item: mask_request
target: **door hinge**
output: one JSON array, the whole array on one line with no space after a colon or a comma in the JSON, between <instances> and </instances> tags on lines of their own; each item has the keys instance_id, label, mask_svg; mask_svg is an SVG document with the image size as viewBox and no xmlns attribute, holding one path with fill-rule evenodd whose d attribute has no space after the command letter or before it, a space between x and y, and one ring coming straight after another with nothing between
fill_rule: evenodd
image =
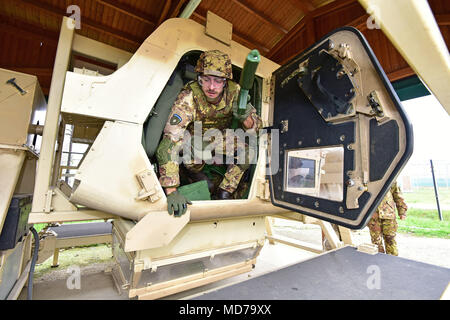
<instances>
[{"instance_id":1,"label":"door hinge","mask_svg":"<svg viewBox=\"0 0 450 320\"><path fill-rule=\"evenodd\" d=\"M135 200L147 200L153 203L154 202L158 201L161 197L160 193L157 188L157 184L155 182L156 177L154 177L154 172L151 170L145 170L136 175L137 178L142 188L139 192Z\"/></svg>"},{"instance_id":2,"label":"door hinge","mask_svg":"<svg viewBox=\"0 0 450 320\"><path fill-rule=\"evenodd\" d=\"M270 199L270 188L269 181L265 179L263 180L259 179L257 183L257 197L258 197L263 200L269 201Z\"/></svg>"}]
</instances>

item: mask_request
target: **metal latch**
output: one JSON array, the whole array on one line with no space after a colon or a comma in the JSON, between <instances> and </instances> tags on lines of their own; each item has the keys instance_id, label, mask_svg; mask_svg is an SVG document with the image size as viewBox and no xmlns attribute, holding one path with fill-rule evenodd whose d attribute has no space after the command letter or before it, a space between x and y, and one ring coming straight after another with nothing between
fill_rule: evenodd
<instances>
[{"instance_id":1,"label":"metal latch","mask_svg":"<svg viewBox=\"0 0 450 320\"><path fill-rule=\"evenodd\" d=\"M139 182L142 188L139 192L137 198L136 196L136 200L147 200L153 203L154 202L158 201L161 197L160 193L157 188L156 185L155 181L156 177L153 177L154 173L153 171L149 170L145 170L136 175Z\"/></svg>"},{"instance_id":2,"label":"metal latch","mask_svg":"<svg viewBox=\"0 0 450 320\"><path fill-rule=\"evenodd\" d=\"M284 133L288 132L289 129L288 122L289 124L288 120L282 120L280 123L279 130L280 128L280 133Z\"/></svg>"},{"instance_id":3,"label":"metal latch","mask_svg":"<svg viewBox=\"0 0 450 320\"><path fill-rule=\"evenodd\" d=\"M372 91L368 96L367 98L370 106L372 109L370 113L376 116L381 118L385 116L382 106L379 99L376 91Z\"/></svg>"}]
</instances>

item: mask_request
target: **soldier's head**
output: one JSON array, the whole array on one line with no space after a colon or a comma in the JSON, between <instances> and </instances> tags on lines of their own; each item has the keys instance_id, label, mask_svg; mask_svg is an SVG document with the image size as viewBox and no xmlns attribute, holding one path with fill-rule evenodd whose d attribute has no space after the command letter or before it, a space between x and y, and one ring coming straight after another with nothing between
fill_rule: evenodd
<instances>
[{"instance_id":1,"label":"soldier's head","mask_svg":"<svg viewBox=\"0 0 450 320\"><path fill-rule=\"evenodd\" d=\"M227 54L217 50L212 50L203 52L197 62L195 70L198 74L198 81L208 101L216 101L221 95L226 85L226 79L232 79L232 67L231 60Z\"/></svg>"}]
</instances>

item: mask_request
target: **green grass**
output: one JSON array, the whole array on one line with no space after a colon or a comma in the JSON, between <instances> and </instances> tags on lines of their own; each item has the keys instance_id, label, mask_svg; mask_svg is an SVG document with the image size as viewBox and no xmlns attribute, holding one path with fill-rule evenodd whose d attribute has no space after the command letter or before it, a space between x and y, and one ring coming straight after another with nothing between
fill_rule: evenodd
<instances>
[{"instance_id":1,"label":"green grass","mask_svg":"<svg viewBox=\"0 0 450 320\"><path fill-rule=\"evenodd\" d=\"M68 224L83 223L99 222L103 222L105 220L90 220L86 221L82 221L68 222L64 222L64 224ZM49 224L46 223L43 223L39 224L34 224L33 226L36 231L39 232L43 229Z\"/></svg>"},{"instance_id":2,"label":"green grass","mask_svg":"<svg viewBox=\"0 0 450 320\"><path fill-rule=\"evenodd\" d=\"M35 266L35 278L37 279L51 272L58 270L63 270L71 266L76 266L81 267L97 263L106 263L113 262L111 245L103 244L63 249L61 248L58 261L59 265L55 268L51 267L53 263L53 258L51 257L41 264Z\"/></svg>"},{"instance_id":3,"label":"green grass","mask_svg":"<svg viewBox=\"0 0 450 320\"><path fill-rule=\"evenodd\" d=\"M450 207L450 188L442 187L438 188L438 191L443 221L440 221L436 203L435 193L433 187L423 187L415 189L411 192L403 192L403 195L409 208L407 212L407 219L402 221L403 220L398 219L399 228L398 231L400 232L412 234L417 236L432 237L436 237L450 239L450 210L447 209ZM422 205L426 208L437 208L435 209L419 209Z\"/></svg>"},{"instance_id":4,"label":"green grass","mask_svg":"<svg viewBox=\"0 0 450 320\"><path fill-rule=\"evenodd\" d=\"M436 205L436 200L435 195L434 188L430 187L422 187L410 192L403 192L403 195L407 204L429 204ZM438 190L439 200L441 206L450 205L450 188L440 187Z\"/></svg>"},{"instance_id":5,"label":"green grass","mask_svg":"<svg viewBox=\"0 0 450 320\"><path fill-rule=\"evenodd\" d=\"M398 232L406 233L424 237L434 237L450 239L450 210L446 210L442 211L443 221L440 222L437 210L428 210L424 209L410 208L407 212L407 218L404 220L397 219L399 227Z\"/></svg>"}]
</instances>

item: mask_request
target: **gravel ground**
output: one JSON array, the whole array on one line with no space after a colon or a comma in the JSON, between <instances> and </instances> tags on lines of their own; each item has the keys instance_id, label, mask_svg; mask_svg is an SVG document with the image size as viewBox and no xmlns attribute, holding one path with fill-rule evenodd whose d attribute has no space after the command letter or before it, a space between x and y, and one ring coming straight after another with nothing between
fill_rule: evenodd
<instances>
[{"instance_id":1,"label":"gravel ground","mask_svg":"<svg viewBox=\"0 0 450 320\"><path fill-rule=\"evenodd\" d=\"M450 239L418 237L402 233L398 233L396 238L400 257L440 266L450 268ZM321 230L318 225L306 224L286 220L276 219L273 228L273 232L296 239L320 245L321 243ZM371 243L369 231L367 227L361 230L352 231L353 242L355 246L365 243Z\"/></svg>"},{"instance_id":2,"label":"gravel ground","mask_svg":"<svg viewBox=\"0 0 450 320\"><path fill-rule=\"evenodd\" d=\"M37 283L62 279L66 279L69 275L68 268L73 265L77 265L81 264L80 269L82 275L87 275L104 271L111 268L114 263L110 246L102 246L83 248L76 248L62 251L60 255L58 268L50 268L52 258L46 261L44 265L37 267L37 273L34 280ZM432 238L418 237L402 233L398 233L396 238L397 240L400 257L440 266L450 268L450 239ZM318 225L302 223L279 219L275 219L275 222L272 228L274 235L278 234L321 246L321 230ZM370 237L368 227L361 230L352 231L353 242L355 246L365 243L370 243Z\"/></svg>"}]
</instances>

